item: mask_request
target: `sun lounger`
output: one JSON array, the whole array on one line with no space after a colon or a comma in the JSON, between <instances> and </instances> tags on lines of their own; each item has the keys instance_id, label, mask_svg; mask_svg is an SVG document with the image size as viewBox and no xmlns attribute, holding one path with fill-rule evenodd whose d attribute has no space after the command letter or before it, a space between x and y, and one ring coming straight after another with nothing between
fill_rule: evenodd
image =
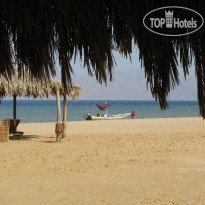
<instances>
[{"instance_id":1,"label":"sun lounger","mask_svg":"<svg viewBox=\"0 0 205 205\"><path fill-rule=\"evenodd\" d=\"M20 121L20 119L5 119L9 121L9 135L18 136L19 140L21 139L24 133L25 132L17 131L17 126L19 125Z\"/></svg>"}]
</instances>

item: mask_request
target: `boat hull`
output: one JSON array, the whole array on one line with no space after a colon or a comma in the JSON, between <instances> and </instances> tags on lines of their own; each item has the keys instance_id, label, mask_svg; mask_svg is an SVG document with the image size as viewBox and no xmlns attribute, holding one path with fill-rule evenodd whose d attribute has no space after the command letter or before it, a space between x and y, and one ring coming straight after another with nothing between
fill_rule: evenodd
<instances>
[{"instance_id":1,"label":"boat hull","mask_svg":"<svg viewBox=\"0 0 205 205\"><path fill-rule=\"evenodd\" d=\"M96 117L92 117L91 121L92 120L118 120L127 119L128 115L127 117L119 118L112 118L106 117L108 118L99 117L101 118Z\"/></svg>"},{"instance_id":2,"label":"boat hull","mask_svg":"<svg viewBox=\"0 0 205 205\"><path fill-rule=\"evenodd\" d=\"M89 120L120 120L125 119L131 114L129 113L123 113L125 114L111 115L101 117L95 116L90 116L84 119Z\"/></svg>"}]
</instances>

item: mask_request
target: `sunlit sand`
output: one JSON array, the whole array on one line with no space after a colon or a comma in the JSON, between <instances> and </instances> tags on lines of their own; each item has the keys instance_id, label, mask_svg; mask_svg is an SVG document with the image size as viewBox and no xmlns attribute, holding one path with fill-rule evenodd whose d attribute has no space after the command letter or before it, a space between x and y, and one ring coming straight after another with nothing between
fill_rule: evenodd
<instances>
[{"instance_id":1,"label":"sunlit sand","mask_svg":"<svg viewBox=\"0 0 205 205\"><path fill-rule=\"evenodd\" d=\"M117 205L154 204L205 204L205 122L200 118L174 118L170 119L143 119L114 121L95 121L67 122L67 137L60 142L56 142L55 135L55 123L36 123L20 124L18 130L24 131L25 135L22 140L12 139L8 142L0 144L0 204L15 204L19 205L36 204L42 204L46 205L55 204L86 204L90 205L95 204Z\"/></svg>"}]
</instances>

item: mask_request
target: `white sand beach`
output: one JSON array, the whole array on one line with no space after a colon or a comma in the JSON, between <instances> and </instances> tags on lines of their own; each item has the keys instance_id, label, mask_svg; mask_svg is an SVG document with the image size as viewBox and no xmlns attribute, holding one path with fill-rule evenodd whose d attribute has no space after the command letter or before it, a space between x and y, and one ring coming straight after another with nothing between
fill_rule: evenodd
<instances>
[{"instance_id":1,"label":"white sand beach","mask_svg":"<svg viewBox=\"0 0 205 205\"><path fill-rule=\"evenodd\" d=\"M117 205L156 204L194 204L205 204L205 123L202 118L173 118L171 119L144 119L128 120L67 122L67 137L60 142L55 142L55 123L36 123L20 124L17 130L24 131L25 134L22 140L12 139L8 142L0 143L0 205L34 205L39 204L48 205L57 204L90 205L94 204Z\"/></svg>"}]
</instances>

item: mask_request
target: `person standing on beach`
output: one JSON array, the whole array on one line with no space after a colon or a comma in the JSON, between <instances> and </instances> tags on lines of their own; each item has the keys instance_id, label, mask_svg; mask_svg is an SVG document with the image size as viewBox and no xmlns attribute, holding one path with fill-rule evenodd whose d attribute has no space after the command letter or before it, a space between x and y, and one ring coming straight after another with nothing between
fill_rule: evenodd
<instances>
[{"instance_id":1,"label":"person standing on beach","mask_svg":"<svg viewBox=\"0 0 205 205\"><path fill-rule=\"evenodd\" d=\"M132 119L135 119L135 114L133 110L132 115Z\"/></svg>"}]
</instances>

